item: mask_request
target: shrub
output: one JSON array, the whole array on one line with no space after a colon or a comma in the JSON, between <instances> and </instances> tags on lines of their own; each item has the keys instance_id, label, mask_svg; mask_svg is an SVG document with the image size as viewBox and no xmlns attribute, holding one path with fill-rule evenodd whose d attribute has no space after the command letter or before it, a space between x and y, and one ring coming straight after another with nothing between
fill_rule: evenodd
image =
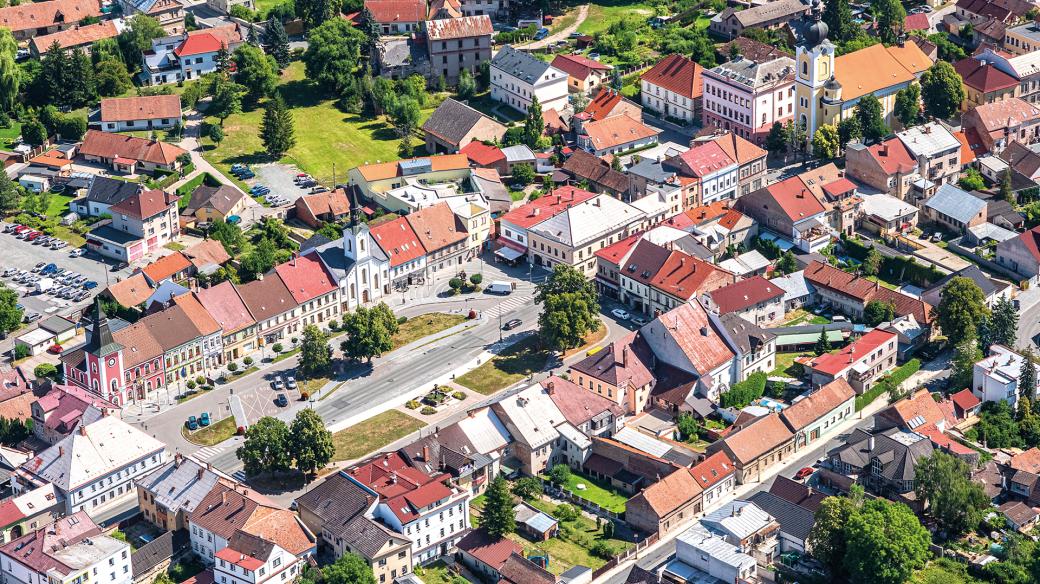
<instances>
[{"instance_id":1,"label":"shrub","mask_svg":"<svg viewBox=\"0 0 1040 584\"><path fill-rule=\"evenodd\" d=\"M406 323L408 321L408 317L406 316L401 316L397 318L398 325Z\"/></svg>"},{"instance_id":2,"label":"shrub","mask_svg":"<svg viewBox=\"0 0 1040 584\"><path fill-rule=\"evenodd\" d=\"M467 395L463 392L461 391L457 391L452 394L453 399L460 400L460 401L465 399Z\"/></svg>"},{"instance_id":3,"label":"shrub","mask_svg":"<svg viewBox=\"0 0 1040 584\"><path fill-rule=\"evenodd\" d=\"M235 373L238 369L238 364L234 362L230 362L229 364L228 362L227 368L230 372Z\"/></svg>"},{"instance_id":4,"label":"shrub","mask_svg":"<svg viewBox=\"0 0 1040 584\"><path fill-rule=\"evenodd\" d=\"M205 384L206 380L204 376L199 376L195 379L196 385L200 386Z\"/></svg>"},{"instance_id":5,"label":"shrub","mask_svg":"<svg viewBox=\"0 0 1040 584\"><path fill-rule=\"evenodd\" d=\"M449 286L453 294L458 294L463 286L463 282L461 278L454 277L449 280Z\"/></svg>"},{"instance_id":6,"label":"shrub","mask_svg":"<svg viewBox=\"0 0 1040 584\"><path fill-rule=\"evenodd\" d=\"M542 484L540 480L534 477L523 477L516 481L513 486L512 491L514 495L526 500L532 500L542 493Z\"/></svg>"},{"instance_id":7,"label":"shrub","mask_svg":"<svg viewBox=\"0 0 1040 584\"><path fill-rule=\"evenodd\" d=\"M418 401L413 399L414 400L410 400L405 404L408 409L410 409L414 410L418 408L419 408L420 404Z\"/></svg>"},{"instance_id":8,"label":"shrub","mask_svg":"<svg viewBox=\"0 0 1040 584\"><path fill-rule=\"evenodd\" d=\"M307 391L300 391L301 399L303 401L309 400L311 393Z\"/></svg>"},{"instance_id":9,"label":"shrub","mask_svg":"<svg viewBox=\"0 0 1040 584\"><path fill-rule=\"evenodd\" d=\"M895 393L899 385L920 369L920 361L917 359L911 359L874 385L871 389L860 395L855 398L855 410L860 411L884 393L889 391Z\"/></svg>"},{"instance_id":10,"label":"shrub","mask_svg":"<svg viewBox=\"0 0 1040 584\"><path fill-rule=\"evenodd\" d=\"M281 353L283 350L283 345L280 343L276 343L272 346L272 350L276 353Z\"/></svg>"},{"instance_id":11,"label":"shrub","mask_svg":"<svg viewBox=\"0 0 1040 584\"><path fill-rule=\"evenodd\" d=\"M30 356L31 351L30 351L29 347L19 344L15 346L14 351L15 359L22 359Z\"/></svg>"},{"instance_id":12,"label":"shrub","mask_svg":"<svg viewBox=\"0 0 1040 584\"><path fill-rule=\"evenodd\" d=\"M575 521L580 516L580 512L575 506L565 503L557 506L555 510L555 515L558 520L564 522Z\"/></svg>"},{"instance_id":13,"label":"shrub","mask_svg":"<svg viewBox=\"0 0 1040 584\"><path fill-rule=\"evenodd\" d=\"M596 542L591 546L590 551L593 555L603 559L611 559L615 554L614 547L602 540Z\"/></svg>"},{"instance_id":14,"label":"shrub","mask_svg":"<svg viewBox=\"0 0 1040 584\"><path fill-rule=\"evenodd\" d=\"M49 378L53 377L57 375L57 368L53 364L47 363L43 363L34 367L34 375L38 378Z\"/></svg>"},{"instance_id":15,"label":"shrub","mask_svg":"<svg viewBox=\"0 0 1040 584\"><path fill-rule=\"evenodd\" d=\"M482 282L482 275L478 273L479 274L472 274L469 278L470 283L475 286L479 286Z\"/></svg>"},{"instance_id":16,"label":"shrub","mask_svg":"<svg viewBox=\"0 0 1040 584\"><path fill-rule=\"evenodd\" d=\"M250 366L254 363L254 359L248 356L243 359L243 362L246 367Z\"/></svg>"},{"instance_id":17,"label":"shrub","mask_svg":"<svg viewBox=\"0 0 1040 584\"><path fill-rule=\"evenodd\" d=\"M189 390L193 390L195 389L197 385L195 381L193 380L189 380L186 382L186 386Z\"/></svg>"},{"instance_id":18,"label":"shrub","mask_svg":"<svg viewBox=\"0 0 1040 584\"><path fill-rule=\"evenodd\" d=\"M763 395L766 386L767 376L764 372L756 372L750 376L745 380L733 385L730 390L720 396L720 404L724 407L742 408L746 406Z\"/></svg>"},{"instance_id":19,"label":"shrub","mask_svg":"<svg viewBox=\"0 0 1040 584\"><path fill-rule=\"evenodd\" d=\"M428 406L424 406L420 411L421 414L426 415L432 415L436 413L436 409L434 407Z\"/></svg>"},{"instance_id":20,"label":"shrub","mask_svg":"<svg viewBox=\"0 0 1040 584\"><path fill-rule=\"evenodd\" d=\"M550 472L550 477L553 482L558 485L566 484L570 476L570 468L568 465L560 463L553 466Z\"/></svg>"},{"instance_id":21,"label":"shrub","mask_svg":"<svg viewBox=\"0 0 1040 584\"><path fill-rule=\"evenodd\" d=\"M604 538L614 538L615 526L612 520L607 520L603 525L603 530L602 528Z\"/></svg>"},{"instance_id":22,"label":"shrub","mask_svg":"<svg viewBox=\"0 0 1040 584\"><path fill-rule=\"evenodd\" d=\"M331 319L328 324L328 328L332 331L338 331L339 329L339 324L337 320L335 319Z\"/></svg>"}]
</instances>

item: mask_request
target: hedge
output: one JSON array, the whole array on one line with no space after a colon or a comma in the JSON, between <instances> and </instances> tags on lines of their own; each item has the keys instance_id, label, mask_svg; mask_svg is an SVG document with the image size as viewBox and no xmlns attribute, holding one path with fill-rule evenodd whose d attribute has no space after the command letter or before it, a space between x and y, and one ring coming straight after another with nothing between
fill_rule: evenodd
<instances>
[{"instance_id":1,"label":"hedge","mask_svg":"<svg viewBox=\"0 0 1040 584\"><path fill-rule=\"evenodd\" d=\"M926 287L943 278L946 275L932 267L919 264L911 256L883 257L880 274L883 278L890 281L907 281L917 286ZM841 241L847 253L852 258L863 261L871 247L854 239L846 238Z\"/></svg>"},{"instance_id":2,"label":"hedge","mask_svg":"<svg viewBox=\"0 0 1040 584\"><path fill-rule=\"evenodd\" d=\"M767 380L767 375L762 372L756 372L748 377L747 379L733 385L731 389L720 396L720 406L725 407L743 408L763 395Z\"/></svg>"},{"instance_id":3,"label":"hedge","mask_svg":"<svg viewBox=\"0 0 1040 584\"><path fill-rule=\"evenodd\" d=\"M884 393L898 389L901 384L920 369L921 364L919 360L915 358L910 360L882 379L873 387L866 392L856 397L855 404L855 410L859 411L871 403Z\"/></svg>"}]
</instances>

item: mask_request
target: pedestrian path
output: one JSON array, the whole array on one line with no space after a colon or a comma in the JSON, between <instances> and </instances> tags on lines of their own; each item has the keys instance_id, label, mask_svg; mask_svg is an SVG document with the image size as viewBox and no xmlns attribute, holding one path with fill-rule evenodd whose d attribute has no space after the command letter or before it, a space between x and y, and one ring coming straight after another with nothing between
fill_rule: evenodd
<instances>
[{"instance_id":1,"label":"pedestrian path","mask_svg":"<svg viewBox=\"0 0 1040 584\"><path fill-rule=\"evenodd\" d=\"M193 456L201 461L208 461L228 450L230 448L236 444L229 440L216 445L201 448L193 453Z\"/></svg>"},{"instance_id":2,"label":"pedestrian path","mask_svg":"<svg viewBox=\"0 0 1040 584\"><path fill-rule=\"evenodd\" d=\"M514 292L508 299L497 305L492 309L485 311L485 316L494 317L498 317L500 313L504 318L512 311L528 303L533 298L533 294L523 294Z\"/></svg>"}]
</instances>

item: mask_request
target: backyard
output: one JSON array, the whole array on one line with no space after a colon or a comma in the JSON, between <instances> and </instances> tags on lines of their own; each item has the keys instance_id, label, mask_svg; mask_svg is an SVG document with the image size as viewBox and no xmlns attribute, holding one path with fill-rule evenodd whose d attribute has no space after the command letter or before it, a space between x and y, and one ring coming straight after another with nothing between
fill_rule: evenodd
<instances>
[{"instance_id":1,"label":"backyard","mask_svg":"<svg viewBox=\"0 0 1040 584\"><path fill-rule=\"evenodd\" d=\"M298 61L291 64L282 72L280 90L292 114L295 124L296 145L283 157L282 162L296 165L302 170L323 179L332 177L334 165L338 175L343 178L349 169L365 163L398 159L400 140L385 119L365 119L357 115L344 113L335 107L335 101L323 98L314 84L305 78L304 64ZM223 123L224 140L217 146L208 138L202 139L206 150L204 157L227 175L234 163L259 163L268 161L259 137L263 108L230 116ZM435 108L437 100L431 99L419 122L420 126ZM207 122L218 124L220 120L210 117Z\"/></svg>"},{"instance_id":2,"label":"backyard","mask_svg":"<svg viewBox=\"0 0 1040 584\"><path fill-rule=\"evenodd\" d=\"M336 449L333 462L354 460L383 447L425 426L426 423L396 410L389 410L335 433L332 438Z\"/></svg>"},{"instance_id":3,"label":"backyard","mask_svg":"<svg viewBox=\"0 0 1040 584\"><path fill-rule=\"evenodd\" d=\"M564 490L594 503L605 509L615 513L623 513L628 497L607 483L592 478L573 470L569 474L567 481L561 485Z\"/></svg>"},{"instance_id":4,"label":"backyard","mask_svg":"<svg viewBox=\"0 0 1040 584\"><path fill-rule=\"evenodd\" d=\"M631 543L619 539L603 537L602 528L598 526L596 521L580 513L576 519L568 521L560 521L560 535L541 542L533 542L516 533L507 536L523 546L526 556L543 556L547 554L550 560L548 570L557 576L576 565L582 565L595 570L606 564L606 559L594 554L592 550L597 543L603 542L616 554L631 546ZM552 516L556 516L557 505L545 499L538 498L525 502Z\"/></svg>"},{"instance_id":5,"label":"backyard","mask_svg":"<svg viewBox=\"0 0 1040 584\"><path fill-rule=\"evenodd\" d=\"M803 373L803 366L795 362L797 358L805 356L812 356L812 354L807 352L776 352L776 368L771 372L770 376L776 376L796 378L800 378Z\"/></svg>"},{"instance_id":6,"label":"backyard","mask_svg":"<svg viewBox=\"0 0 1040 584\"><path fill-rule=\"evenodd\" d=\"M783 326L813 325L828 324L832 321L824 316L814 314L803 308L799 308L787 313Z\"/></svg>"},{"instance_id":7,"label":"backyard","mask_svg":"<svg viewBox=\"0 0 1040 584\"><path fill-rule=\"evenodd\" d=\"M9 150L14 147L15 143L21 134L21 123L13 120L11 120L11 125L7 128L0 127L0 149Z\"/></svg>"},{"instance_id":8,"label":"backyard","mask_svg":"<svg viewBox=\"0 0 1040 584\"><path fill-rule=\"evenodd\" d=\"M549 352L541 347L538 337L532 335L505 349L502 353L456 379L456 383L484 395L490 395L520 381L543 368L549 357Z\"/></svg>"}]
</instances>

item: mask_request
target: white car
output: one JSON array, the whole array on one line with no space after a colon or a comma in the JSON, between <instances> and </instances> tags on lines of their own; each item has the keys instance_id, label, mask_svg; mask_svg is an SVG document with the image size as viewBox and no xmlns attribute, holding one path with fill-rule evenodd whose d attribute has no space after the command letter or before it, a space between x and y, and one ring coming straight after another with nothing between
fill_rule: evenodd
<instances>
[{"instance_id":1,"label":"white car","mask_svg":"<svg viewBox=\"0 0 1040 584\"><path fill-rule=\"evenodd\" d=\"M82 248L76 248L70 253L70 257L78 257L83 256L86 252L87 251Z\"/></svg>"},{"instance_id":2,"label":"white car","mask_svg":"<svg viewBox=\"0 0 1040 584\"><path fill-rule=\"evenodd\" d=\"M273 387L275 390L279 390L283 389L284 385L282 380L277 378L276 378L273 383Z\"/></svg>"},{"instance_id":3,"label":"white car","mask_svg":"<svg viewBox=\"0 0 1040 584\"><path fill-rule=\"evenodd\" d=\"M616 318L620 320L627 320L631 317L628 312L619 308L611 310L611 314Z\"/></svg>"},{"instance_id":4,"label":"white car","mask_svg":"<svg viewBox=\"0 0 1040 584\"><path fill-rule=\"evenodd\" d=\"M287 376L285 380L286 386L286 387L290 389L294 389L297 388L297 383L294 377L292 376Z\"/></svg>"}]
</instances>

